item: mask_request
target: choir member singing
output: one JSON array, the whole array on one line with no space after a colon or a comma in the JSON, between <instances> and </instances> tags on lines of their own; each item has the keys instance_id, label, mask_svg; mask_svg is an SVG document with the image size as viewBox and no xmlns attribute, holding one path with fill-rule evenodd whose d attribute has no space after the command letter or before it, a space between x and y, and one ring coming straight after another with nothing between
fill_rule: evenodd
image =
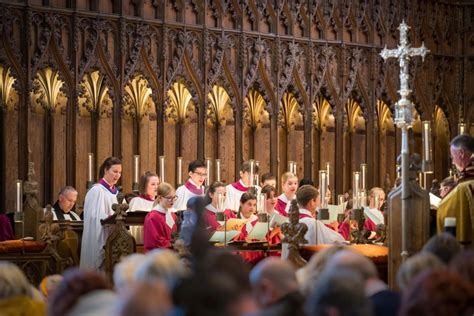
<instances>
[{"instance_id":1,"label":"choir member singing","mask_svg":"<svg viewBox=\"0 0 474 316\"><path fill-rule=\"evenodd\" d=\"M230 210L221 210L218 209L220 201L219 200L219 196L225 199L226 193L226 187L224 183L215 181L209 188L206 197L205 203L206 205L204 213L204 219L206 223L208 230L212 232L218 230L222 228L217 219L217 214L219 211L222 212L227 219L231 218L235 218L237 216Z\"/></svg>"},{"instance_id":2,"label":"choir member singing","mask_svg":"<svg viewBox=\"0 0 474 316\"><path fill-rule=\"evenodd\" d=\"M249 190L249 187L255 182L250 178L258 172L258 166L249 161L245 161L242 165L240 169L240 178L237 182L227 185L226 190L227 193L226 198L225 208L237 212L239 208L240 204L240 199L242 195ZM260 188L258 185L254 185L255 187L254 193L260 192Z\"/></svg>"},{"instance_id":3,"label":"choir member singing","mask_svg":"<svg viewBox=\"0 0 474 316\"><path fill-rule=\"evenodd\" d=\"M256 209L256 201L257 203L256 197L254 194L246 192L247 193L243 193L240 199L240 206L237 218L246 219L246 224L242 227L240 235L236 237L236 240L245 240L248 235L251 231L257 222L259 218L255 215Z\"/></svg>"},{"instance_id":4,"label":"choir member singing","mask_svg":"<svg viewBox=\"0 0 474 316\"><path fill-rule=\"evenodd\" d=\"M207 171L206 166L203 162L199 160L195 160L190 163L188 167L189 174L189 178L184 185L180 186L177 190L176 193L177 198L174 204L174 208L177 210L185 210L187 201L192 197L197 196L204 196L205 190L203 184L207 176Z\"/></svg>"},{"instance_id":5,"label":"choir member singing","mask_svg":"<svg viewBox=\"0 0 474 316\"><path fill-rule=\"evenodd\" d=\"M262 175L260 181L261 179L261 184L260 184L262 188L268 185L273 187L276 188L276 177L271 173L266 173Z\"/></svg>"},{"instance_id":6,"label":"choir member singing","mask_svg":"<svg viewBox=\"0 0 474 316\"><path fill-rule=\"evenodd\" d=\"M284 216L288 218L288 213L291 202L295 197L295 194L298 188L298 179L296 175L290 172L287 172L282 175L282 188L283 192L278 198L277 204L275 210Z\"/></svg>"},{"instance_id":7,"label":"choir member singing","mask_svg":"<svg viewBox=\"0 0 474 316\"><path fill-rule=\"evenodd\" d=\"M117 198L118 189L115 186L121 175L122 169L122 164L121 160L115 157L109 157L103 163L100 168L99 173L100 180L88 191L85 197L84 208L84 228L82 237L80 265L81 269L90 269L97 270L102 269L104 258L104 246L109 233L106 227L101 225L100 220L108 217L113 214L112 205L118 203Z\"/></svg>"},{"instance_id":8,"label":"choir member singing","mask_svg":"<svg viewBox=\"0 0 474 316\"><path fill-rule=\"evenodd\" d=\"M139 189L140 195L132 199L129 204L129 208L128 212L141 211L149 212L153 207L156 197L157 193L157 189L160 182L159 177L153 172L148 171L143 175L142 175L139 181ZM143 226L131 225L130 230L131 235L135 238L136 244L143 244Z\"/></svg>"},{"instance_id":9,"label":"choir member singing","mask_svg":"<svg viewBox=\"0 0 474 316\"><path fill-rule=\"evenodd\" d=\"M177 232L176 220L176 216L173 211L173 204L176 200L176 193L173 187L169 183L163 182L158 187L158 197L152 210L147 215L144 221L144 245L145 251L149 251L155 248L171 248L172 234Z\"/></svg>"}]
</instances>

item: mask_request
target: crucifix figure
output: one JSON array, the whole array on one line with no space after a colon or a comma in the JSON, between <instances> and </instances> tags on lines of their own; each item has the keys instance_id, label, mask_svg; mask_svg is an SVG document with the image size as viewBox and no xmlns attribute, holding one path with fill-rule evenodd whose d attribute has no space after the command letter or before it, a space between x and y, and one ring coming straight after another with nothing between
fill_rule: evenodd
<instances>
[{"instance_id":1,"label":"crucifix figure","mask_svg":"<svg viewBox=\"0 0 474 316\"><path fill-rule=\"evenodd\" d=\"M408 82L409 78L409 63L410 57L421 56L423 61L425 56L429 51L422 42L422 46L417 48L412 48L408 42L407 34L409 29L408 25L403 20L398 29L400 32L400 43L396 49L389 50L386 46L379 55L386 61L389 58L398 58L400 69L400 90L398 91L401 97L399 101L395 104L395 123L402 131L401 158L401 177L402 195L401 200L402 212L402 263L408 256L407 237L408 231L407 215L408 207L408 199L410 199L410 194L408 174L409 162L408 129L412 127L413 119L413 104L408 98L411 92Z\"/></svg>"}]
</instances>

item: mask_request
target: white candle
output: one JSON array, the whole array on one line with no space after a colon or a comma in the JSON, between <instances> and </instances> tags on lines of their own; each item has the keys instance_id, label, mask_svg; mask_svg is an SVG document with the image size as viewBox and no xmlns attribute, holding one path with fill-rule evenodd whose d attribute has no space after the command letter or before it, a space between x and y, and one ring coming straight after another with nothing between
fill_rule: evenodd
<instances>
[{"instance_id":1,"label":"white candle","mask_svg":"<svg viewBox=\"0 0 474 316\"><path fill-rule=\"evenodd\" d=\"M250 182L249 186L252 187L254 186L254 182L255 178L254 180L255 168L255 162L254 160L250 160Z\"/></svg>"},{"instance_id":2,"label":"white candle","mask_svg":"<svg viewBox=\"0 0 474 316\"><path fill-rule=\"evenodd\" d=\"M367 200L365 191L361 191L359 192L360 196L360 197L361 204L359 204L363 207L367 206Z\"/></svg>"},{"instance_id":3,"label":"white candle","mask_svg":"<svg viewBox=\"0 0 474 316\"><path fill-rule=\"evenodd\" d=\"M458 133L459 135L467 133L466 132L466 124L464 123L459 123L458 126Z\"/></svg>"},{"instance_id":4,"label":"white candle","mask_svg":"<svg viewBox=\"0 0 474 316\"><path fill-rule=\"evenodd\" d=\"M159 171L160 179L161 183L165 182L165 156L160 156L159 159Z\"/></svg>"},{"instance_id":5,"label":"white candle","mask_svg":"<svg viewBox=\"0 0 474 316\"><path fill-rule=\"evenodd\" d=\"M292 172L296 177L297 173L297 163L295 162L293 162L293 168Z\"/></svg>"},{"instance_id":6,"label":"white candle","mask_svg":"<svg viewBox=\"0 0 474 316\"><path fill-rule=\"evenodd\" d=\"M260 213L264 213L265 211L265 194L261 193L257 195L257 212Z\"/></svg>"},{"instance_id":7,"label":"white candle","mask_svg":"<svg viewBox=\"0 0 474 316\"><path fill-rule=\"evenodd\" d=\"M292 161L288 161L288 170L287 171L292 173L293 171L293 164L292 166L293 162Z\"/></svg>"},{"instance_id":8,"label":"white candle","mask_svg":"<svg viewBox=\"0 0 474 316\"><path fill-rule=\"evenodd\" d=\"M423 160L426 161L431 161L431 143L430 139L431 133L431 128L430 121L423 121L423 131L422 135L423 149Z\"/></svg>"},{"instance_id":9,"label":"white candle","mask_svg":"<svg viewBox=\"0 0 474 316\"><path fill-rule=\"evenodd\" d=\"M207 175L205 180L206 186L210 186L211 185L210 180L211 182L211 160L210 158L206 158L206 163Z\"/></svg>"},{"instance_id":10,"label":"white candle","mask_svg":"<svg viewBox=\"0 0 474 316\"><path fill-rule=\"evenodd\" d=\"M93 166L94 154L92 153L88 153L88 174L87 181L92 182L93 182Z\"/></svg>"},{"instance_id":11,"label":"white candle","mask_svg":"<svg viewBox=\"0 0 474 316\"><path fill-rule=\"evenodd\" d=\"M224 206L225 196L220 192L218 192L217 195L217 208L218 212L223 212L224 210Z\"/></svg>"},{"instance_id":12,"label":"white candle","mask_svg":"<svg viewBox=\"0 0 474 316\"><path fill-rule=\"evenodd\" d=\"M177 157L177 183L178 185L183 183L182 180L182 164L183 158L181 157Z\"/></svg>"},{"instance_id":13,"label":"white candle","mask_svg":"<svg viewBox=\"0 0 474 316\"><path fill-rule=\"evenodd\" d=\"M353 205L354 203L353 208L359 208L359 197L360 179L360 172L354 172L353 175Z\"/></svg>"},{"instance_id":14,"label":"white candle","mask_svg":"<svg viewBox=\"0 0 474 316\"><path fill-rule=\"evenodd\" d=\"M361 190L364 191L367 189L366 184L367 169L367 165L364 163L362 164L361 165L361 182L362 182L361 186Z\"/></svg>"},{"instance_id":15,"label":"white candle","mask_svg":"<svg viewBox=\"0 0 474 316\"><path fill-rule=\"evenodd\" d=\"M133 160L133 167L134 165L133 174L133 182L135 183L139 183L139 176L140 170L139 172L140 166L140 156L138 155L134 155Z\"/></svg>"},{"instance_id":16,"label":"white candle","mask_svg":"<svg viewBox=\"0 0 474 316\"><path fill-rule=\"evenodd\" d=\"M20 180L16 180L16 211L17 213L21 213L22 211L22 205L23 201L22 196L22 181Z\"/></svg>"},{"instance_id":17,"label":"white candle","mask_svg":"<svg viewBox=\"0 0 474 316\"><path fill-rule=\"evenodd\" d=\"M328 187L330 184L330 163L328 162L326 162L326 167L327 179Z\"/></svg>"},{"instance_id":18,"label":"white candle","mask_svg":"<svg viewBox=\"0 0 474 316\"><path fill-rule=\"evenodd\" d=\"M319 173L319 180L320 198L321 208L326 208L326 202L327 182L327 175L326 170L320 170Z\"/></svg>"},{"instance_id":19,"label":"white candle","mask_svg":"<svg viewBox=\"0 0 474 316\"><path fill-rule=\"evenodd\" d=\"M216 159L215 161L216 165L216 181L221 181L221 168L220 163L221 163L220 159Z\"/></svg>"},{"instance_id":20,"label":"white candle","mask_svg":"<svg viewBox=\"0 0 474 316\"><path fill-rule=\"evenodd\" d=\"M344 195L338 195L338 199L339 205L343 205L345 200Z\"/></svg>"}]
</instances>

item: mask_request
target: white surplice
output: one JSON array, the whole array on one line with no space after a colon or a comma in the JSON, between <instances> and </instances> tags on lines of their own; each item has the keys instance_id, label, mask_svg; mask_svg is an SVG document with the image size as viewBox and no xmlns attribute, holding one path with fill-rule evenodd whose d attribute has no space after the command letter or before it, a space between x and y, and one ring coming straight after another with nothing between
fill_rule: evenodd
<instances>
[{"instance_id":1,"label":"white surplice","mask_svg":"<svg viewBox=\"0 0 474 316\"><path fill-rule=\"evenodd\" d=\"M153 207L154 201L151 201L139 196L138 197L134 197L130 202L129 204L129 208L128 212L141 211L150 212ZM142 245L143 243L143 226L133 225L130 226L130 231L131 235L135 238L136 244Z\"/></svg>"},{"instance_id":2,"label":"white surplice","mask_svg":"<svg viewBox=\"0 0 474 316\"><path fill-rule=\"evenodd\" d=\"M202 186L198 187L190 178L188 181L199 190L203 191L198 194L192 192L185 186L187 185L182 185L176 189L176 195L177 199L174 203L173 207L176 211L185 210L187 209L186 205L188 200L193 197L199 196L203 196L205 195L204 186Z\"/></svg>"},{"instance_id":3,"label":"white surplice","mask_svg":"<svg viewBox=\"0 0 474 316\"><path fill-rule=\"evenodd\" d=\"M299 211L301 215L303 214L311 217L304 217L299 219L299 223L305 223L309 229L305 235L305 238L308 242L309 245L322 244L329 244L337 242L344 242L344 239L342 235L326 226L326 225L319 220L313 218L310 211L305 209L300 209Z\"/></svg>"}]
</instances>

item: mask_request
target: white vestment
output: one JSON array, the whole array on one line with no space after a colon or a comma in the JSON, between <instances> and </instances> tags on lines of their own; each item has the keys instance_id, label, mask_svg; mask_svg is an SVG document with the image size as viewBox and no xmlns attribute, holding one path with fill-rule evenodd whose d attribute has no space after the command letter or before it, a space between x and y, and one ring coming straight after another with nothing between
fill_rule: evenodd
<instances>
[{"instance_id":1,"label":"white vestment","mask_svg":"<svg viewBox=\"0 0 474 316\"><path fill-rule=\"evenodd\" d=\"M116 194L111 192L101 184L95 184L87 193L85 197L84 208L84 226L81 247L80 269L87 269L98 270L102 267L104 259L104 246L109 233L106 227L101 225L100 220L108 217L113 214L112 205L118 203Z\"/></svg>"},{"instance_id":2,"label":"white vestment","mask_svg":"<svg viewBox=\"0 0 474 316\"><path fill-rule=\"evenodd\" d=\"M234 184L230 184L226 186L226 197L224 205L224 209L229 209L235 212L238 212L240 207L240 201L241 197L244 193L248 191L248 187L241 181L243 180L239 180L238 185L239 189L234 186ZM258 194L261 190L260 186L255 186L257 193Z\"/></svg>"},{"instance_id":3,"label":"white vestment","mask_svg":"<svg viewBox=\"0 0 474 316\"><path fill-rule=\"evenodd\" d=\"M331 229L319 220L317 220L311 216L311 212L305 209L300 209L300 214L304 214L312 217L304 217L299 219L299 223L305 223L309 229L305 235L305 238L308 242L309 245L322 244L329 244L337 242L344 242L344 238L337 232Z\"/></svg>"},{"instance_id":4,"label":"white vestment","mask_svg":"<svg viewBox=\"0 0 474 316\"><path fill-rule=\"evenodd\" d=\"M176 195L177 199L174 203L173 208L178 211L187 209L186 205L188 200L193 197L198 196L203 196L205 195L205 191L204 186L198 187L197 187L191 179L187 180L190 181L197 189L202 191L202 193L198 194L192 192L185 186L187 185L182 185L176 189Z\"/></svg>"},{"instance_id":5,"label":"white vestment","mask_svg":"<svg viewBox=\"0 0 474 316\"><path fill-rule=\"evenodd\" d=\"M129 206L128 212L141 211L150 212L153 207L154 201L151 201L139 196L135 197L130 201ZM136 244L142 245L143 243L143 226L133 225L130 226L130 231L131 235L135 238Z\"/></svg>"}]
</instances>

